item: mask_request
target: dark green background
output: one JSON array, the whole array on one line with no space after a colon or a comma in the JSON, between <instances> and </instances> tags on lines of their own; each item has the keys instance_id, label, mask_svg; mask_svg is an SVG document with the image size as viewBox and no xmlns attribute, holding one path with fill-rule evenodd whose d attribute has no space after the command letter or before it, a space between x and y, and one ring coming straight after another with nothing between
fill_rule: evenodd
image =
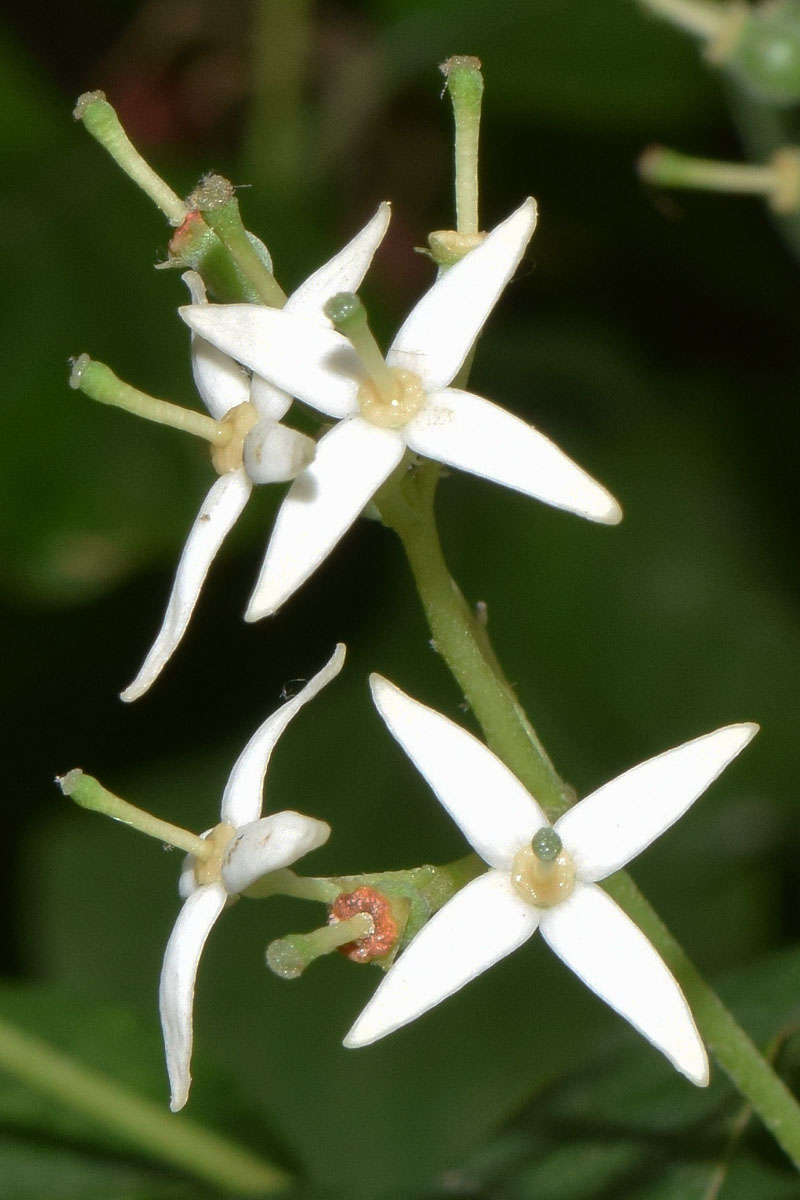
<instances>
[{"instance_id":1,"label":"dark green background","mask_svg":"<svg viewBox=\"0 0 800 1200\"><path fill-rule=\"evenodd\" d=\"M267 808L296 807L332 822L334 834L307 869L349 873L457 857L464 842L380 725L365 689L372 668L465 722L458 693L431 647L398 545L379 525L362 521L279 616L251 627L241 621L278 496L262 488L211 574L186 640L150 694L130 708L118 702L156 632L181 542L212 476L201 447L90 402L67 389L67 357L86 350L147 391L194 404L178 274L153 272L167 241L163 221L69 116L77 93L103 86L154 163L182 194L210 167L235 180L246 222L271 246L279 280L290 289L355 231L383 197L394 201L394 225L362 292L385 339L433 275L411 248L451 221L450 117L435 64L452 52L480 55L487 79L482 166L484 224L491 226L532 192L541 218L529 255L482 338L471 386L533 421L615 492L627 514L619 529L595 527L464 475L444 480L439 503L444 550L469 599L486 601L495 647L559 769L582 792L656 752L732 720L761 721L760 738L685 819L635 865L634 876L706 974L721 976L747 1026L761 1041L791 1027L798 1014L798 751L797 318L800 291L792 244L756 200L648 193L634 174L637 152L655 140L706 156L742 156L722 80L701 63L695 45L623 0L398 0L312 5L297 141L248 152L250 6L93 3L52 11L37 0L15 14L1 38L0 142L6 183L0 198L5 383L0 410L5 859L2 1012L166 1104L155 999L162 948L177 909L177 856L64 804L50 780L78 764L130 799L198 830L210 825L233 757L289 681L313 673L340 639L350 646L347 671L287 732L269 775ZM320 922L321 910L279 901L235 906L214 931L200 969L192 1114L300 1167L306 1196L489 1196L509 1200L708 1197L738 1103L719 1077L708 1094L697 1093L535 943L423 1019L375 1048L345 1053L339 1042L378 976L328 959L291 984L262 969L267 940ZM0 1190L6 1198L206 1197L201 1187L158 1170L0 1076ZM739 1142L721 1198L797 1197L800 1187L764 1134ZM760 116L733 96L752 134Z\"/></svg>"}]
</instances>

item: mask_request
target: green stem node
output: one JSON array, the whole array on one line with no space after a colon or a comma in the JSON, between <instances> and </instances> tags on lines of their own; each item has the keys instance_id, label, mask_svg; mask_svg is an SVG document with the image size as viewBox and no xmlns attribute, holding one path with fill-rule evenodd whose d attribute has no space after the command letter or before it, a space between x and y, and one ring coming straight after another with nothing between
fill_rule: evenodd
<instances>
[{"instance_id":1,"label":"green stem node","mask_svg":"<svg viewBox=\"0 0 800 1200\"><path fill-rule=\"evenodd\" d=\"M201 860L212 856L215 852L214 846L209 842L181 828L160 819L140 809L105 789L98 780L78 769L74 769L56 780L64 795L82 807L106 815L166 844L176 847Z\"/></svg>"},{"instance_id":2,"label":"green stem node","mask_svg":"<svg viewBox=\"0 0 800 1200\"><path fill-rule=\"evenodd\" d=\"M0 1021L0 1068L57 1103L81 1112L123 1138L134 1148L156 1161L189 1173L217 1190L255 1196L271 1195L289 1185L289 1177L284 1171L213 1131L204 1128L183 1115L177 1116L167 1113L162 1106L142 1097L5 1021Z\"/></svg>"},{"instance_id":3,"label":"green stem node","mask_svg":"<svg viewBox=\"0 0 800 1200\"><path fill-rule=\"evenodd\" d=\"M122 409L159 424L166 425L200 437L214 445L224 442L229 433L222 423L205 414L184 408L151 396L120 380L108 366L83 354L74 360L69 381L70 387L81 391L95 401Z\"/></svg>"},{"instance_id":4,"label":"green stem node","mask_svg":"<svg viewBox=\"0 0 800 1200\"><path fill-rule=\"evenodd\" d=\"M205 222L214 232L230 254L236 265L256 292L260 301L268 307L281 308L286 302L286 296L278 284L264 259L255 246L243 224L232 184L221 175L208 175L186 200L191 210L201 213Z\"/></svg>"},{"instance_id":5,"label":"green stem node","mask_svg":"<svg viewBox=\"0 0 800 1200\"><path fill-rule=\"evenodd\" d=\"M155 203L172 225L179 226L185 218L188 210L185 204L155 172L131 143L120 122L116 112L101 90L83 93L77 101L73 115L104 148L122 169Z\"/></svg>"}]
</instances>

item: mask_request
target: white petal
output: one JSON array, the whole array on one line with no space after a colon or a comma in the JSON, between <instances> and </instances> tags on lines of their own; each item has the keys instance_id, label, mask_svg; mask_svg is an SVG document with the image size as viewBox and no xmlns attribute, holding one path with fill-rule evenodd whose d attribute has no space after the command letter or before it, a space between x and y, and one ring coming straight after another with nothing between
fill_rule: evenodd
<instances>
[{"instance_id":1,"label":"white petal","mask_svg":"<svg viewBox=\"0 0 800 1200\"><path fill-rule=\"evenodd\" d=\"M221 820L237 828L257 820L261 812L263 782L272 750L291 719L339 673L343 665L346 651L345 646L340 643L327 663L301 690L266 719L251 738L237 760L226 785L221 804Z\"/></svg>"},{"instance_id":2,"label":"white petal","mask_svg":"<svg viewBox=\"0 0 800 1200\"><path fill-rule=\"evenodd\" d=\"M557 507L603 523L614 524L621 520L621 509L612 496L548 439L534 428L502 408L471 393L453 388L429 394L427 406L401 430L408 445L418 453L512 488Z\"/></svg>"},{"instance_id":3,"label":"white petal","mask_svg":"<svg viewBox=\"0 0 800 1200\"><path fill-rule=\"evenodd\" d=\"M161 628L136 678L120 695L125 702L132 701L144 694L158 676L183 637L210 566L224 539L240 515L251 493L252 485L244 470L240 468L219 477L210 490L192 527L180 558L173 586Z\"/></svg>"},{"instance_id":4,"label":"white petal","mask_svg":"<svg viewBox=\"0 0 800 1200\"><path fill-rule=\"evenodd\" d=\"M330 826L326 823L293 811L283 811L240 826L226 849L221 870L222 880L229 895L241 893L254 882L272 871L288 866L326 842L331 834Z\"/></svg>"},{"instance_id":5,"label":"white petal","mask_svg":"<svg viewBox=\"0 0 800 1200\"><path fill-rule=\"evenodd\" d=\"M508 870L515 854L548 821L538 805L508 768L478 739L441 714L413 699L380 675L370 676L373 699L389 730L405 750L479 855L492 866Z\"/></svg>"},{"instance_id":6,"label":"white petal","mask_svg":"<svg viewBox=\"0 0 800 1200\"><path fill-rule=\"evenodd\" d=\"M508 876L503 872L489 871L465 886L424 926L391 968L345 1038L344 1045L353 1048L369 1044L405 1025L450 995L526 941L536 930L540 911L524 903L514 891Z\"/></svg>"},{"instance_id":7,"label":"white petal","mask_svg":"<svg viewBox=\"0 0 800 1200\"><path fill-rule=\"evenodd\" d=\"M267 418L278 422L285 416L292 404L292 397L285 392L277 388L258 375L253 375L251 382L249 399L254 406L260 418Z\"/></svg>"},{"instance_id":8,"label":"white petal","mask_svg":"<svg viewBox=\"0 0 800 1200\"><path fill-rule=\"evenodd\" d=\"M383 202L369 222L342 250L307 279L289 298L285 310L305 315L329 325L328 318L324 316L322 309L327 300L339 292L353 292L357 291L387 230L392 209L388 202Z\"/></svg>"},{"instance_id":9,"label":"white petal","mask_svg":"<svg viewBox=\"0 0 800 1200\"><path fill-rule=\"evenodd\" d=\"M380 486L400 462L405 450L402 438L394 431L378 428L357 417L339 423L317 443L315 460L294 481L278 513L264 562L245 616L247 621L254 621L273 613L306 581L333 549Z\"/></svg>"},{"instance_id":10,"label":"white petal","mask_svg":"<svg viewBox=\"0 0 800 1200\"><path fill-rule=\"evenodd\" d=\"M750 741L759 728L755 724L745 723L725 727L679 746L636 766L589 795L560 818L554 825L565 845L574 857L580 878L586 881L600 880L622 867L678 819Z\"/></svg>"},{"instance_id":11,"label":"white petal","mask_svg":"<svg viewBox=\"0 0 800 1200\"><path fill-rule=\"evenodd\" d=\"M396 337L387 359L388 363L412 370L420 375L427 389L440 388L450 383L463 363L477 336L521 260L536 224L536 202L531 197L508 218L494 229L481 244L441 275L412 311Z\"/></svg>"},{"instance_id":12,"label":"white petal","mask_svg":"<svg viewBox=\"0 0 800 1200\"><path fill-rule=\"evenodd\" d=\"M207 409L215 419L222 419L230 409L248 400L250 389L250 380L239 364L193 332L191 339L191 355L193 375L196 387ZM194 271L188 271L181 275L191 294L193 305L207 305L205 286L200 275Z\"/></svg>"},{"instance_id":13,"label":"white petal","mask_svg":"<svg viewBox=\"0 0 800 1200\"><path fill-rule=\"evenodd\" d=\"M199 962L208 934L228 901L222 884L211 884L196 890L184 903L166 946L159 987L159 1002L171 1096L170 1106L173 1111L181 1110L187 1101L191 1078L190 1069L193 1035L193 1006L195 982Z\"/></svg>"},{"instance_id":14,"label":"white petal","mask_svg":"<svg viewBox=\"0 0 800 1200\"><path fill-rule=\"evenodd\" d=\"M542 934L555 952L592 990L627 1020L672 1062L678 1070L699 1086L708 1084L708 1063L706 1054L688 1005L676 981L647 938L606 893L594 885L578 885L568 900L542 913L540 925Z\"/></svg>"},{"instance_id":15,"label":"white petal","mask_svg":"<svg viewBox=\"0 0 800 1200\"><path fill-rule=\"evenodd\" d=\"M313 439L270 418L262 418L245 439L243 459L245 469L251 481L261 484L289 481L293 479L312 462L315 456L316 444Z\"/></svg>"},{"instance_id":16,"label":"white petal","mask_svg":"<svg viewBox=\"0 0 800 1200\"><path fill-rule=\"evenodd\" d=\"M343 417L357 412L357 391L364 377L363 367L348 341L339 333L305 317L259 305L229 304L181 307L179 313L189 326L207 340L280 389L332 417Z\"/></svg>"}]
</instances>

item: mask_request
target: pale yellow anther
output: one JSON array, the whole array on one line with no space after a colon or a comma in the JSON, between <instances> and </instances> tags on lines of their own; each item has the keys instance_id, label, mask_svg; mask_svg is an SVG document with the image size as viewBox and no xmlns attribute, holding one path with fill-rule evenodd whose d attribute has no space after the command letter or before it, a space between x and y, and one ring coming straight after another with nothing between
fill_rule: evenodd
<instances>
[{"instance_id":1,"label":"pale yellow anther","mask_svg":"<svg viewBox=\"0 0 800 1200\"><path fill-rule=\"evenodd\" d=\"M371 379L365 380L360 386L358 394L358 403L362 414L367 421L381 428L397 429L403 426L421 411L426 401L426 395L421 379L414 372L400 368L386 368L391 377L391 386L379 389Z\"/></svg>"},{"instance_id":2,"label":"pale yellow anther","mask_svg":"<svg viewBox=\"0 0 800 1200\"><path fill-rule=\"evenodd\" d=\"M211 461L216 471L221 475L237 469L242 465L244 440L258 422L258 415L254 406L249 402L244 402L230 410L223 420L218 423L218 432L212 445Z\"/></svg>"},{"instance_id":3,"label":"pale yellow anther","mask_svg":"<svg viewBox=\"0 0 800 1200\"><path fill-rule=\"evenodd\" d=\"M212 846L212 850L208 857L201 860L196 860L194 871L197 884L201 886L216 882L220 877L224 852L236 832L233 826L224 822L217 825L207 836L204 841Z\"/></svg>"},{"instance_id":4,"label":"pale yellow anther","mask_svg":"<svg viewBox=\"0 0 800 1200\"><path fill-rule=\"evenodd\" d=\"M568 898L574 889L576 868L572 857L563 849L557 856L548 861L544 861L535 854L532 846L526 846L515 855L512 863L511 876L512 883L521 898L533 906L546 908L555 906Z\"/></svg>"}]
</instances>

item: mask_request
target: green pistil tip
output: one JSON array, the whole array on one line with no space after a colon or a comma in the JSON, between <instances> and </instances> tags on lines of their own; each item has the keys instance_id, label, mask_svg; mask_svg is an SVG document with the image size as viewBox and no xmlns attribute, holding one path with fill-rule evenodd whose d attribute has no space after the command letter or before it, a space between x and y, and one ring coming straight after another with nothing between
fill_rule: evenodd
<instances>
[{"instance_id":1,"label":"green pistil tip","mask_svg":"<svg viewBox=\"0 0 800 1200\"><path fill-rule=\"evenodd\" d=\"M532 840L532 851L540 861L547 862L554 860L561 853L563 846L560 837L552 827L546 826L539 830Z\"/></svg>"},{"instance_id":2,"label":"green pistil tip","mask_svg":"<svg viewBox=\"0 0 800 1200\"><path fill-rule=\"evenodd\" d=\"M366 312L362 303L357 295L351 292L342 292L337 294L325 303L324 312L338 330L346 334L366 324Z\"/></svg>"}]
</instances>

